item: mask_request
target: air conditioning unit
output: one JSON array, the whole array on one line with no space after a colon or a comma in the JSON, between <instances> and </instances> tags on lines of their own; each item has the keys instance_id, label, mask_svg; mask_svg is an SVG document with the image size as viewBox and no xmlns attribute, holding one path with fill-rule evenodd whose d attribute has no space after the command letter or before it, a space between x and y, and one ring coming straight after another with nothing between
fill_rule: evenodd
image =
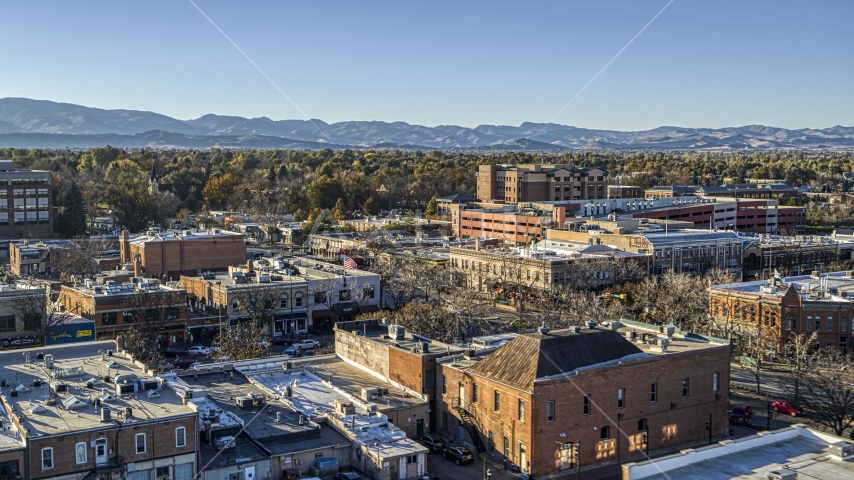
<instances>
[{"instance_id":1,"label":"air conditioning unit","mask_svg":"<svg viewBox=\"0 0 854 480\"><path fill-rule=\"evenodd\" d=\"M375 388L361 388L361 399L368 401L372 400L376 398L380 395L379 389Z\"/></svg>"},{"instance_id":2,"label":"air conditioning unit","mask_svg":"<svg viewBox=\"0 0 854 480\"><path fill-rule=\"evenodd\" d=\"M215 446L217 450L222 450L235 447L235 438L232 436L223 436L215 440Z\"/></svg>"},{"instance_id":3,"label":"air conditioning unit","mask_svg":"<svg viewBox=\"0 0 854 480\"><path fill-rule=\"evenodd\" d=\"M778 470L771 471L766 474L766 478L769 480L797 480L797 472L789 469L780 469Z\"/></svg>"}]
</instances>

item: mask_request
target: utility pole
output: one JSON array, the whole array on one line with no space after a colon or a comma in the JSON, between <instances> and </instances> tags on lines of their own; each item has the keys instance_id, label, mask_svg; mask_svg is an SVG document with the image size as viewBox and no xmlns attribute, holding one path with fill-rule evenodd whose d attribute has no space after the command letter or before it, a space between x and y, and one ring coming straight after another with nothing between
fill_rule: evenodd
<instances>
[{"instance_id":1,"label":"utility pole","mask_svg":"<svg viewBox=\"0 0 854 480\"><path fill-rule=\"evenodd\" d=\"M706 429L708 430L709 434L709 445L712 445L712 413L710 413L709 416L709 420L706 424Z\"/></svg>"},{"instance_id":2,"label":"utility pole","mask_svg":"<svg viewBox=\"0 0 854 480\"><path fill-rule=\"evenodd\" d=\"M766 428L769 432L770 431L770 427L772 416L772 410L771 403L769 400L767 403L767 421Z\"/></svg>"},{"instance_id":3,"label":"utility pole","mask_svg":"<svg viewBox=\"0 0 854 480\"><path fill-rule=\"evenodd\" d=\"M576 476L577 480L580 480L581 476L580 471L581 466L580 465L580 439L577 439L576 444L575 450L576 458L576 470L577 474Z\"/></svg>"}]
</instances>

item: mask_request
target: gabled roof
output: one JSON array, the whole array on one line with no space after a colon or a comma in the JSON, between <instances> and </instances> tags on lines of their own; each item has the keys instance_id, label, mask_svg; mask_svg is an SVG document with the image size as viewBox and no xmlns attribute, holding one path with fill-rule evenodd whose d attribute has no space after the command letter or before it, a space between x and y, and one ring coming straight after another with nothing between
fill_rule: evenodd
<instances>
[{"instance_id":1,"label":"gabled roof","mask_svg":"<svg viewBox=\"0 0 854 480\"><path fill-rule=\"evenodd\" d=\"M559 330L544 334L537 333L520 335L479 362L473 367L472 372L483 376L489 379L521 389L530 391L536 379L569 373L578 369L619 359L630 355L644 353L640 349L618 332L600 328L583 328L577 333L571 330Z\"/></svg>"}]
</instances>

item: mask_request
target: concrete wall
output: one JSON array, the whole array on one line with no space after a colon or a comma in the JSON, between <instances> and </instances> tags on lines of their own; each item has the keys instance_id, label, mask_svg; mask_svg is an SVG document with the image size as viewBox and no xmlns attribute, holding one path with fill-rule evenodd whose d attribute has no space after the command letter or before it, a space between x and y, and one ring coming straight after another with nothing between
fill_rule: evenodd
<instances>
[{"instance_id":1,"label":"concrete wall","mask_svg":"<svg viewBox=\"0 0 854 480\"><path fill-rule=\"evenodd\" d=\"M389 348L394 348L386 344L380 343L358 335L342 330L335 330L335 344L336 354L362 366L386 378L391 378L389 367Z\"/></svg>"}]
</instances>

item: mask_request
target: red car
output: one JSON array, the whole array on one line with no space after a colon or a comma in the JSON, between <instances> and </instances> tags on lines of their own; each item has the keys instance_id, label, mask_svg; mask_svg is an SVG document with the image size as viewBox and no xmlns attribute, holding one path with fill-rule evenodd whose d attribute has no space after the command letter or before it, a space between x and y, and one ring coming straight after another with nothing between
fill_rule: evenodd
<instances>
[{"instance_id":1,"label":"red car","mask_svg":"<svg viewBox=\"0 0 854 480\"><path fill-rule=\"evenodd\" d=\"M170 364L175 368L180 368L185 369L189 367L189 366L197 361L196 357L190 356L181 356L170 362Z\"/></svg>"},{"instance_id":2,"label":"red car","mask_svg":"<svg viewBox=\"0 0 854 480\"><path fill-rule=\"evenodd\" d=\"M774 411L793 416L804 416L805 412L803 408L787 400L783 399L778 399L772 402L771 406Z\"/></svg>"},{"instance_id":3,"label":"red car","mask_svg":"<svg viewBox=\"0 0 854 480\"><path fill-rule=\"evenodd\" d=\"M749 424L752 416L752 409L750 406L742 404L737 404L732 407L729 413L730 422L737 424Z\"/></svg>"}]
</instances>

